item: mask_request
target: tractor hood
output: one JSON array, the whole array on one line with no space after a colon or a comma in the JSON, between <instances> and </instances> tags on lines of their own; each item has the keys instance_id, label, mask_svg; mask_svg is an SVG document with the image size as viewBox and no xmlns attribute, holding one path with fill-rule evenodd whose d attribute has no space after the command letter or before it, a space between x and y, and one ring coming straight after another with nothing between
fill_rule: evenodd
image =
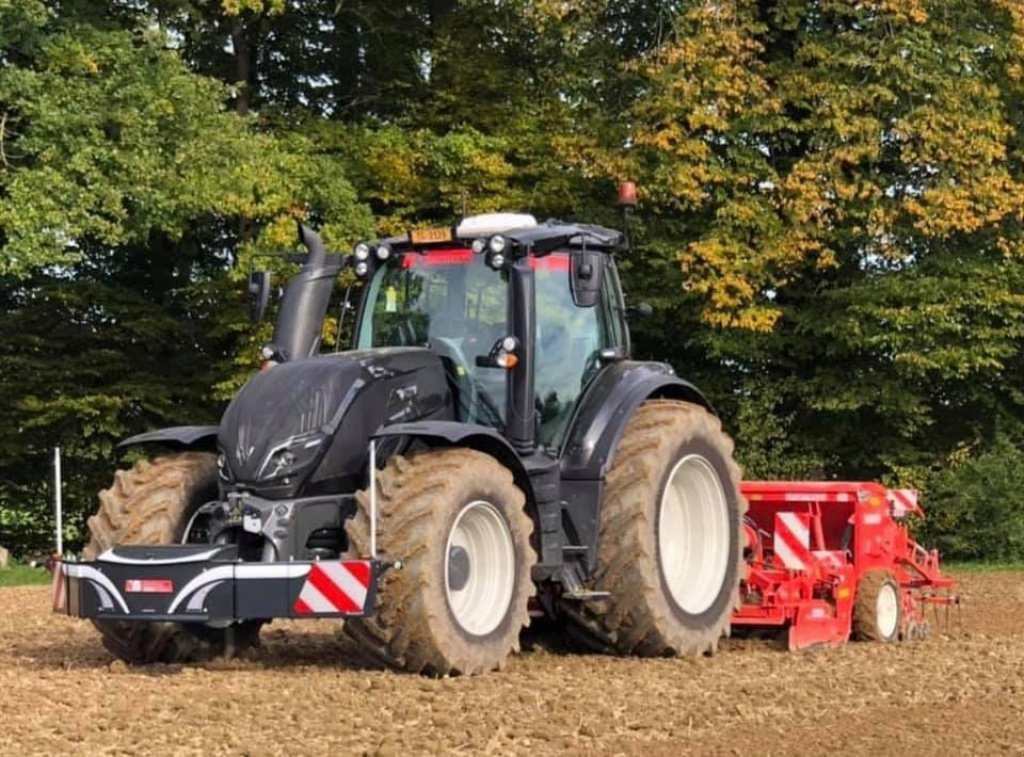
<instances>
[{"instance_id":1,"label":"tractor hood","mask_svg":"<svg viewBox=\"0 0 1024 757\"><path fill-rule=\"evenodd\" d=\"M362 486L369 437L379 426L422 419L452 419L452 402L442 363L432 351L420 348L386 348L289 361L254 375L232 400L222 418L218 434L220 477L225 488L251 491L270 498L334 491L351 491Z\"/></svg>"}]
</instances>

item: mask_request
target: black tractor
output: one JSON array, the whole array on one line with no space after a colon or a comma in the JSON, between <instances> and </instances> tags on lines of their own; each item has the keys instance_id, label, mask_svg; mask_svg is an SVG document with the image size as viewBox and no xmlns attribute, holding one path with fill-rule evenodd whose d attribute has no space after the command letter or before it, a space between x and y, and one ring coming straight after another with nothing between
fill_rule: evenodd
<instances>
[{"instance_id":1,"label":"black tractor","mask_svg":"<svg viewBox=\"0 0 1024 757\"><path fill-rule=\"evenodd\" d=\"M664 364L632 360L627 319L642 310L625 305L614 255L624 247L623 233L598 226L535 220L521 214L492 214L467 218L455 228L421 230L376 243L360 243L349 256L327 254L314 231L299 229L309 253L303 268L286 286L265 364L232 399L219 425L172 428L132 437L124 445L160 444L174 451L118 472L89 525L91 537L82 562L64 562L57 572L62 610L95 621L109 650L128 662L186 661L241 653L258 643L260 627L272 618L344 618L344 631L373 654L399 668L435 675L480 673L502 666L532 617L549 616L596 649L647 656L711 653L728 629L740 578L743 501L730 441L702 393ZM352 349L321 354L320 337L337 277L346 267L356 279ZM266 303L267 277L253 276L250 287L259 309Z\"/></svg>"}]
</instances>

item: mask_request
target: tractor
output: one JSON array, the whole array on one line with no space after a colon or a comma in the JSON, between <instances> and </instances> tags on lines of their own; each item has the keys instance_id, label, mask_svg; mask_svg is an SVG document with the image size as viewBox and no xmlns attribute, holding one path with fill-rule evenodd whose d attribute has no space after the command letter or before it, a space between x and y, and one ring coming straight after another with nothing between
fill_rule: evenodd
<instances>
[{"instance_id":1,"label":"tractor","mask_svg":"<svg viewBox=\"0 0 1024 757\"><path fill-rule=\"evenodd\" d=\"M729 627L741 580L744 504L731 441L704 395L663 363L632 360L629 321L651 309L626 305L614 256L627 249L628 234L597 225L538 220L519 212L466 217L454 228L412 230L403 236L357 244L350 255L328 254L318 234L300 225L300 239L308 250L301 271L285 285L264 366L233 396L218 426L174 427L133 436L123 446L158 445L165 451L118 473L88 523L90 538L81 560L60 563L54 601L68 614L92 619L110 652L129 663L186 662L244 653L259 643L260 627L274 618L343 618L343 632L390 666L427 675L478 674L503 666L532 618L546 616L595 650L641 656L711 654ZM350 350L322 351L321 334L337 278L344 268L355 282L344 301L355 320ZM265 309L270 279L262 274L249 278L256 311Z\"/></svg>"}]
</instances>

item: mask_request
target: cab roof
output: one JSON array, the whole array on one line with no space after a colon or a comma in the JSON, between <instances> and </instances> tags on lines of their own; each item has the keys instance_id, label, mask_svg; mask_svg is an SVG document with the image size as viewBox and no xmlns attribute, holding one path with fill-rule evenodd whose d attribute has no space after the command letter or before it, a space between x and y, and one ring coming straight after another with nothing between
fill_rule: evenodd
<instances>
[{"instance_id":1,"label":"cab roof","mask_svg":"<svg viewBox=\"0 0 1024 757\"><path fill-rule=\"evenodd\" d=\"M489 226L485 223L469 224L467 219L456 228L420 230L381 240L399 251L426 248L438 245L450 246L454 243L464 243L467 247L475 240L499 235L506 237L521 254L543 255L561 248L584 248L611 251L623 247L625 239L621 231L597 225L570 223L552 219L530 225L521 225L504 228L499 224ZM509 221L528 219L532 217L516 214L491 214L489 215L507 217ZM486 229L489 233L465 233ZM416 239L420 235L427 238ZM441 231L448 231L444 236ZM472 219L484 218L479 216Z\"/></svg>"}]
</instances>

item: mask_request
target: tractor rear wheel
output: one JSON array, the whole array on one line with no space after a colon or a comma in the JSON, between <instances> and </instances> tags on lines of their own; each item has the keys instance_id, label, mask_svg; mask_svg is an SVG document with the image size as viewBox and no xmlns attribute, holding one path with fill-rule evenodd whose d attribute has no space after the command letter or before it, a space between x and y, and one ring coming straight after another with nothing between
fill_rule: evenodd
<instances>
[{"instance_id":1,"label":"tractor rear wheel","mask_svg":"<svg viewBox=\"0 0 1024 757\"><path fill-rule=\"evenodd\" d=\"M743 517L747 506L739 491L740 470L732 458L733 445L717 418L700 406L681 401L651 400L642 404L626 427L607 476L601 505L598 566L590 587L609 596L575 605L566 600L562 606L573 623L572 632L593 648L624 654L664 656L715 652L719 638L728 633L731 614L738 602Z\"/></svg>"},{"instance_id":2,"label":"tractor rear wheel","mask_svg":"<svg viewBox=\"0 0 1024 757\"><path fill-rule=\"evenodd\" d=\"M891 572L884 569L873 569L865 572L858 583L853 612L853 636L856 640L889 643L898 641L902 617L899 585Z\"/></svg>"},{"instance_id":3,"label":"tractor rear wheel","mask_svg":"<svg viewBox=\"0 0 1024 757\"><path fill-rule=\"evenodd\" d=\"M132 469L117 471L111 488L99 492L100 508L87 522L91 537L83 552L85 559L92 560L115 545L158 545L179 543L192 514L201 504L217 497L215 456L209 453L186 452L136 463ZM224 628L217 628L201 624L93 620L101 634L104 646L118 658L133 664L196 662L224 656L234 656L258 644L261 621L247 621Z\"/></svg>"},{"instance_id":4,"label":"tractor rear wheel","mask_svg":"<svg viewBox=\"0 0 1024 757\"><path fill-rule=\"evenodd\" d=\"M525 494L514 484L511 472L492 457L471 449L453 448L392 457L378 476L378 544L383 557L402 561L402 568L388 570L382 578L376 612L371 616L347 620L343 629L366 649L392 666L430 675L477 674L501 667L510 653L519 649L519 632L529 621L526 603L533 592L530 570L536 558L530 543L532 523L525 511ZM351 554L369 556L369 492L357 492L358 513L347 523Z\"/></svg>"}]
</instances>

